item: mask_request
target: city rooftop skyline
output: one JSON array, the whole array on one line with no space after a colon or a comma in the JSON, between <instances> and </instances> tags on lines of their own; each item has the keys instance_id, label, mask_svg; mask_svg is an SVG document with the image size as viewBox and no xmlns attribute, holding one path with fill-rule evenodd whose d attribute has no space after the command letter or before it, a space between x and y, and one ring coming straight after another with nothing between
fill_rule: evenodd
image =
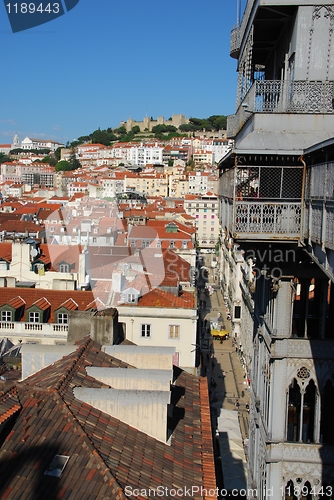
<instances>
[{"instance_id":1,"label":"city rooftop skyline","mask_svg":"<svg viewBox=\"0 0 334 500\"><path fill-rule=\"evenodd\" d=\"M236 62L229 57L230 32L237 19L237 1L231 0L225 3L215 0L206 10L199 1L178 3L174 0L165 5L148 0L142 4L131 0L126 5L103 0L96 2L81 0L76 7L61 17L41 26L12 34L4 6L0 12L0 33L3 48L2 63L7 75L2 94L0 124L0 143L11 143L16 132L21 140L26 136L50 139L65 143L100 128L116 127L130 117L139 122L146 116L164 116L166 120L173 114L204 118L214 114L231 115L235 110Z\"/></svg>"}]
</instances>

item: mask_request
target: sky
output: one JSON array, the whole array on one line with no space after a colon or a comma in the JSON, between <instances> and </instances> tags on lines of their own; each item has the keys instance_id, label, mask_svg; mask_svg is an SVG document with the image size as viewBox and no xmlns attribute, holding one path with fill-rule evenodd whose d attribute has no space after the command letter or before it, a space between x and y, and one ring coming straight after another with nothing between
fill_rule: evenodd
<instances>
[{"instance_id":1,"label":"sky","mask_svg":"<svg viewBox=\"0 0 334 500\"><path fill-rule=\"evenodd\" d=\"M236 77L236 61L229 56L230 33L237 20L237 0L212 0L208 3L197 0L154 0L128 1L104 0L80 0L76 7L59 18L40 26L16 33L12 33L5 6L6 1L0 4L0 47L1 61L0 144L12 143L15 133L21 140L27 137L50 139L64 143L99 129L114 128L130 117L139 122L146 116L152 117L163 116L167 119L174 114L183 114L187 117L205 118L214 115L227 115L235 113Z\"/></svg>"}]
</instances>

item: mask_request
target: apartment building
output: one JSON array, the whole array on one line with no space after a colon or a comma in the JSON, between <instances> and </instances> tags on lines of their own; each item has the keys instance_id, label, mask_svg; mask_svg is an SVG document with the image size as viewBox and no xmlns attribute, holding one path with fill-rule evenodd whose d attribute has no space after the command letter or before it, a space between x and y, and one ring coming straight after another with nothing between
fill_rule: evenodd
<instances>
[{"instance_id":1,"label":"apartment building","mask_svg":"<svg viewBox=\"0 0 334 500\"><path fill-rule=\"evenodd\" d=\"M334 449L333 431L330 422L333 397L333 230L333 146L334 114L333 105L334 77L332 33L334 26L334 12L332 3L270 0L247 0L241 23L232 29L230 53L238 62L237 108L235 115L229 117L227 136L235 141L232 150L219 162L220 176L219 198L223 245L221 255L221 276L223 293L232 313L233 334L239 339L246 377L250 380L250 412L248 478L249 486L255 490L258 498L308 499L330 497L333 491Z\"/></svg>"},{"instance_id":2,"label":"apartment building","mask_svg":"<svg viewBox=\"0 0 334 500\"><path fill-rule=\"evenodd\" d=\"M197 241L200 248L215 248L216 245L219 239L220 231L220 226L218 214L218 196L208 192L206 195L199 196L191 195L185 195L185 210L187 214L192 216L195 220L196 228Z\"/></svg>"}]
</instances>

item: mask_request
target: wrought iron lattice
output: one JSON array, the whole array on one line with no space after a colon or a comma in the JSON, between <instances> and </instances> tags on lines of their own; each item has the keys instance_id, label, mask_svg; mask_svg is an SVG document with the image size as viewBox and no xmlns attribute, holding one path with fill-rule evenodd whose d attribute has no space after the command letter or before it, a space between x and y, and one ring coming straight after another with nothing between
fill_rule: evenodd
<instances>
[{"instance_id":1,"label":"wrought iron lattice","mask_svg":"<svg viewBox=\"0 0 334 500\"><path fill-rule=\"evenodd\" d=\"M233 54L238 52L240 48L240 26L238 25L232 29L230 39L230 54Z\"/></svg>"},{"instance_id":2,"label":"wrought iron lattice","mask_svg":"<svg viewBox=\"0 0 334 500\"><path fill-rule=\"evenodd\" d=\"M323 198L324 194L324 187L326 184L327 172L327 168L325 164L319 165L315 168L310 169L311 176L310 177L310 187L309 194L311 198L315 198L319 199Z\"/></svg>"},{"instance_id":3,"label":"wrought iron lattice","mask_svg":"<svg viewBox=\"0 0 334 500\"><path fill-rule=\"evenodd\" d=\"M254 202L236 202L235 213L235 231L239 233L268 234L280 234L290 236L294 236L299 235L301 224L301 203L276 203Z\"/></svg>"},{"instance_id":4,"label":"wrought iron lattice","mask_svg":"<svg viewBox=\"0 0 334 500\"><path fill-rule=\"evenodd\" d=\"M326 245L332 247L330 248L334 248L334 207L333 205L329 206L327 202L326 213L326 230L325 241Z\"/></svg>"},{"instance_id":5,"label":"wrought iron lattice","mask_svg":"<svg viewBox=\"0 0 334 500\"><path fill-rule=\"evenodd\" d=\"M271 80L255 80L255 87L253 109L254 112L268 113L292 113L333 113L334 85L334 81L293 81Z\"/></svg>"},{"instance_id":6,"label":"wrought iron lattice","mask_svg":"<svg viewBox=\"0 0 334 500\"><path fill-rule=\"evenodd\" d=\"M291 112L317 113L328 112L333 112L334 84L333 82L317 82L295 81L290 83L288 111Z\"/></svg>"},{"instance_id":7,"label":"wrought iron lattice","mask_svg":"<svg viewBox=\"0 0 334 500\"><path fill-rule=\"evenodd\" d=\"M327 164L327 170L326 187L325 192L327 201L328 200L333 200L334 198L334 162L331 162Z\"/></svg>"},{"instance_id":8,"label":"wrought iron lattice","mask_svg":"<svg viewBox=\"0 0 334 500\"><path fill-rule=\"evenodd\" d=\"M310 378L310 372L308 368L304 366L297 371L297 377L303 380Z\"/></svg>"},{"instance_id":9,"label":"wrought iron lattice","mask_svg":"<svg viewBox=\"0 0 334 500\"><path fill-rule=\"evenodd\" d=\"M321 242L321 238L322 218L323 208L322 204L318 204L312 203L312 239L319 243Z\"/></svg>"},{"instance_id":10,"label":"wrought iron lattice","mask_svg":"<svg viewBox=\"0 0 334 500\"><path fill-rule=\"evenodd\" d=\"M252 59L253 49L253 35L254 27L252 26L248 36L244 51L240 60L239 61L239 68L240 68L238 76L237 104L237 108L252 85L254 80L253 75Z\"/></svg>"}]
</instances>

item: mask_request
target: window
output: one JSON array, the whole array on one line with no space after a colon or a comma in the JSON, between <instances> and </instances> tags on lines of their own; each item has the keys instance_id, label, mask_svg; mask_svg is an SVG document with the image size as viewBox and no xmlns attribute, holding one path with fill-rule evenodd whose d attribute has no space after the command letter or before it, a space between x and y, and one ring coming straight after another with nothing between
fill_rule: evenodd
<instances>
[{"instance_id":1,"label":"window","mask_svg":"<svg viewBox=\"0 0 334 500\"><path fill-rule=\"evenodd\" d=\"M185 249L187 248L187 241L183 241L182 244L182 248Z\"/></svg>"},{"instance_id":2,"label":"window","mask_svg":"<svg viewBox=\"0 0 334 500\"><path fill-rule=\"evenodd\" d=\"M178 325L169 325L169 339L179 339L179 334L180 326Z\"/></svg>"},{"instance_id":3,"label":"window","mask_svg":"<svg viewBox=\"0 0 334 500\"><path fill-rule=\"evenodd\" d=\"M174 244L175 242L174 241L170 241L170 248L174 248Z\"/></svg>"},{"instance_id":4,"label":"window","mask_svg":"<svg viewBox=\"0 0 334 500\"><path fill-rule=\"evenodd\" d=\"M296 442L313 443L315 439L314 431L315 415L315 409L317 405L317 393L315 385L311 378L305 390L301 391L300 387L296 379L293 380L289 387L288 400L287 431L287 442ZM297 373L297 377L305 381L310 377L309 370L305 367L301 367Z\"/></svg>"},{"instance_id":5,"label":"window","mask_svg":"<svg viewBox=\"0 0 334 500\"><path fill-rule=\"evenodd\" d=\"M40 321L40 313L38 312L29 312L29 322L34 323L39 323Z\"/></svg>"},{"instance_id":6,"label":"window","mask_svg":"<svg viewBox=\"0 0 334 500\"><path fill-rule=\"evenodd\" d=\"M12 312L10 311L2 311L1 314L1 321L8 322L8 321L12 321Z\"/></svg>"},{"instance_id":7,"label":"window","mask_svg":"<svg viewBox=\"0 0 334 500\"><path fill-rule=\"evenodd\" d=\"M132 294L130 293L128 294L127 295L127 302L130 303L135 303L137 302L137 298L136 294Z\"/></svg>"},{"instance_id":8,"label":"window","mask_svg":"<svg viewBox=\"0 0 334 500\"><path fill-rule=\"evenodd\" d=\"M59 269L60 272L67 273L69 272L69 265L67 264L60 264Z\"/></svg>"},{"instance_id":9,"label":"window","mask_svg":"<svg viewBox=\"0 0 334 500\"><path fill-rule=\"evenodd\" d=\"M136 245L136 241L135 240L131 240L130 242L130 246L133 247L137 246Z\"/></svg>"},{"instance_id":10,"label":"window","mask_svg":"<svg viewBox=\"0 0 334 500\"><path fill-rule=\"evenodd\" d=\"M141 327L141 337L144 338L150 338L151 336L151 325L149 324L142 324Z\"/></svg>"},{"instance_id":11,"label":"window","mask_svg":"<svg viewBox=\"0 0 334 500\"><path fill-rule=\"evenodd\" d=\"M58 324L68 324L68 314L66 313L59 313L58 316Z\"/></svg>"}]
</instances>

